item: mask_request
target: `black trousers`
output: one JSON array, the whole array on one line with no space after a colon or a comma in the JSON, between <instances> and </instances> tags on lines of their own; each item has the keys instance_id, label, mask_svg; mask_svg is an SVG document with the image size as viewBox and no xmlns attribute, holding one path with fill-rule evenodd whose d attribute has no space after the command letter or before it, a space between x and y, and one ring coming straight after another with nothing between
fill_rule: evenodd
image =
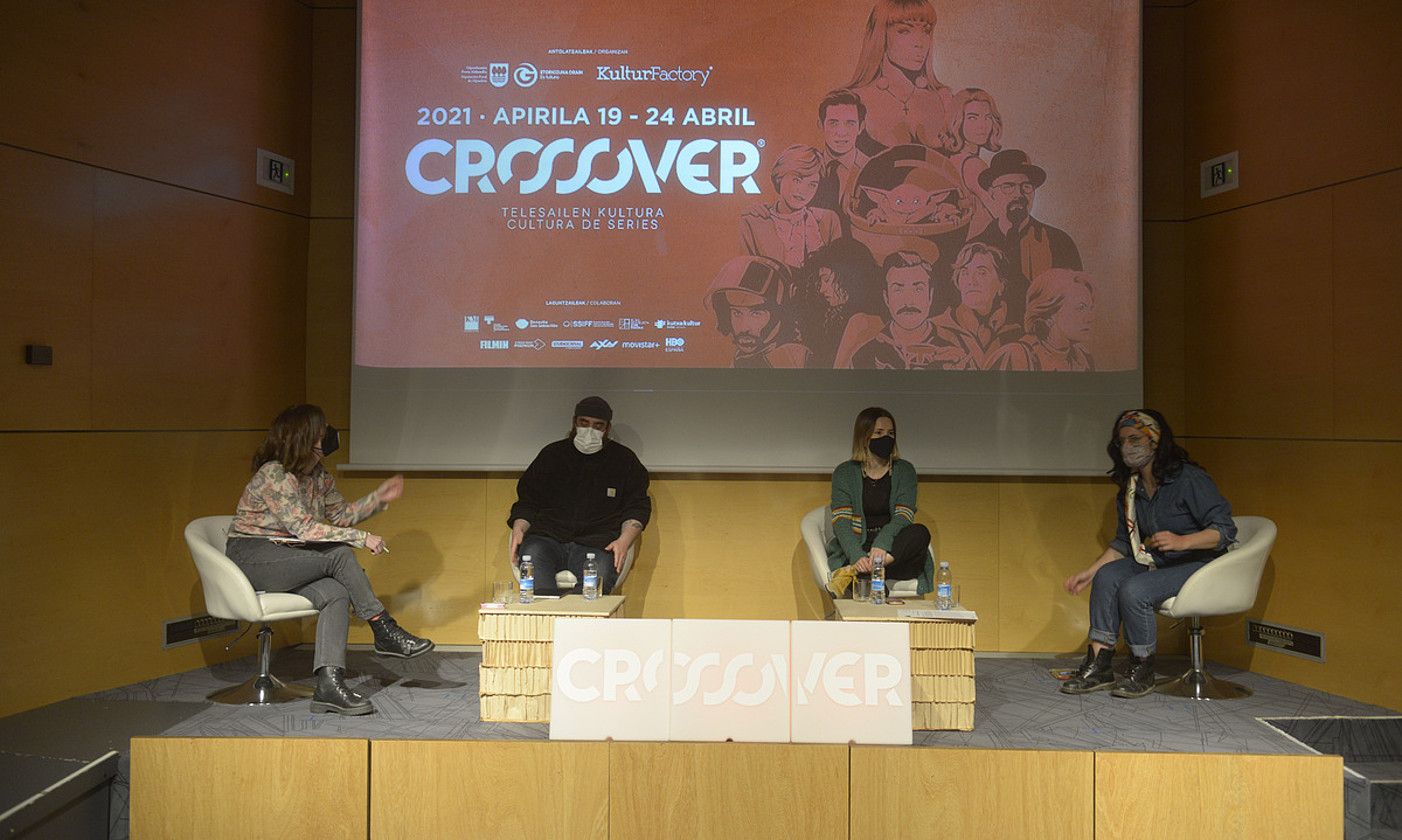
<instances>
[{"instance_id":1,"label":"black trousers","mask_svg":"<svg viewBox=\"0 0 1402 840\"><path fill-rule=\"evenodd\" d=\"M884 568L887 580L907 580L919 577L924 570L931 539L930 533L924 524L914 523L907 526L897 534L890 551L891 559ZM871 546L871 542L863 544L868 550ZM875 533L870 539L875 539Z\"/></svg>"}]
</instances>

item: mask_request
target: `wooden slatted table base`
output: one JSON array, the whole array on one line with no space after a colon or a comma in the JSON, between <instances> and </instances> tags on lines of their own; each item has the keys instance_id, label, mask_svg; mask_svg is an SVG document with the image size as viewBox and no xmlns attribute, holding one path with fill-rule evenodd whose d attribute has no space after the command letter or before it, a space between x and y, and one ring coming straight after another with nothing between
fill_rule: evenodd
<instances>
[{"instance_id":1,"label":"wooden slatted table base","mask_svg":"<svg viewBox=\"0 0 1402 840\"><path fill-rule=\"evenodd\" d=\"M912 705L912 729L972 731L974 722L975 680L974 650L976 614L966 611L952 611L948 618L940 617L930 618L899 615L902 610L932 609L932 602L913 600L901 605L876 605L844 599L834 601L838 621L903 621L910 625Z\"/></svg>"},{"instance_id":2,"label":"wooden slatted table base","mask_svg":"<svg viewBox=\"0 0 1402 840\"><path fill-rule=\"evenodd\" d=\"M560 618L613 617L621 611L626 596L604 596L589 602L579 595L567 595L559 599L538 600L529 605L511 604L499 609L484 609L479 612L479 636L482 640L483 658L479 670L480 717L483 721L549 723L551 672L555 621Z\"/></svg>"}]
</instances>

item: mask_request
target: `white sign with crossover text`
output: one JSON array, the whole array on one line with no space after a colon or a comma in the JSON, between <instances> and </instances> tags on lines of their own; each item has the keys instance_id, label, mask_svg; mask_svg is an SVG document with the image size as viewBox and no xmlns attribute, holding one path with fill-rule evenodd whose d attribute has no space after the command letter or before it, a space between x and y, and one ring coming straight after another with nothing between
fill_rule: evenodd
<instances>
[{"instance_id":1,"label":"white sign with crossover text","mask_svg":"<svg viewBox=\"0 0 1402 840\"><path fill-rule=\"evenodd\" d=\"M574 618L556 621L553 655L550 738L566 740L668 740L671 687L671 620L636 619Z\"/></svg>"},{"instance_id":2,"label":"white sign with crossover text","mask_svg":"<svg viewBox=\"0 0 1402 840\"><path fill-rule=\"evenodd\" d=\"M550 738L566 740L661 740L897 744L911 744L909 625L903 622L786 622L782 621L582 619L556 622L553 655Z\"/></svg>"},{"instance_id":3,"label":"white sign with crossover text","mask_svg":"<svg viewBox=\"0 0 1402 840\"><path fill-rule=\"evenodd\" d=\"M911 744L912 738L909 657L909 624L904 622L845 622L803 621L792 623L793 702L791 724L791 741L809 743Z\"/></svg>"}]
</instances>

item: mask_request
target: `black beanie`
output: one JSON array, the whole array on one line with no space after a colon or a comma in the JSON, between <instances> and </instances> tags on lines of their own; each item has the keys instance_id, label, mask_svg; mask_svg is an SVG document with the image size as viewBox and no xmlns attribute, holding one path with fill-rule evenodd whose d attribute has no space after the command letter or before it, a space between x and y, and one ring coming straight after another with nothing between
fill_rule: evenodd
<instances>
[{"instance_id":1,"label":"black beanie","mask_svg":"<svg viewBox=\"0 0 1402 840\"><path fill-rule=\"evenodd\" d=\"M611 422L613 414L612 408L605 400L597 396L590 396L581 400L575 407L574 416L586 416L601 419L607 422Z\"/></svg>"}]
</instances>

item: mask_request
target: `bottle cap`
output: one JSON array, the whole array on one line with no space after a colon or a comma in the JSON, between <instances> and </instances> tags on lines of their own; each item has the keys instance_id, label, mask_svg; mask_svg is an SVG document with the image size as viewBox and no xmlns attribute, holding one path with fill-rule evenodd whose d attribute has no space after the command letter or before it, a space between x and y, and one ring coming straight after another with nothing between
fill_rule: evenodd
<instances>
[{"instance_id":1,"label":"bottle cap","mask_svg":"<svg viewBox=\"0 0 1402 840\"><path fill-rule=\"evenodd\" d=\"M941 568L948 568L949 566L949 562L947 561L940 561L939 566Z\"/></svg>"}]
</instances>

